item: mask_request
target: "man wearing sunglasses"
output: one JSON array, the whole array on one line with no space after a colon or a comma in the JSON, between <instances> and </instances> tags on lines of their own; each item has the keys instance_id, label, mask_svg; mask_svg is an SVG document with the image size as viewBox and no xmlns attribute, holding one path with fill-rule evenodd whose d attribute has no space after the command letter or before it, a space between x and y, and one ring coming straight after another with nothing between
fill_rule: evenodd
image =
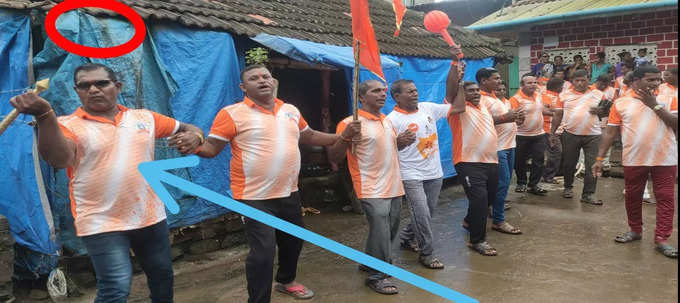
<instances>
[{"instance_id":1,"label":"man wearing sunglasses","mask_svg":"<svg viewBox=\"0 0 680 303\"><path fill-rule=\"evenodd\" d=\"M199 128L144 109L130 109L116 103L122 87L113 71L106 65L88 63L77 67L74 73L75 90L83 105L70 115L57 117L50 105L46 100L33 93L27 93L13 98L10 102L19 112L34 115L38 126L38 149L42 158L55 168L67 168L72 211L77 235L82 239L94 266L97 278L97 296L94 302L124 302L129 294L132 276L132 269L129 252L131 248L146 273L152 302L173 302L173 276L168 229L164 205L148 185L137 169L139 163L153 160L155 138L170 137L169 143L183 153L193 152L203 142L203 133Z\"/></svg>"}]
</instances>

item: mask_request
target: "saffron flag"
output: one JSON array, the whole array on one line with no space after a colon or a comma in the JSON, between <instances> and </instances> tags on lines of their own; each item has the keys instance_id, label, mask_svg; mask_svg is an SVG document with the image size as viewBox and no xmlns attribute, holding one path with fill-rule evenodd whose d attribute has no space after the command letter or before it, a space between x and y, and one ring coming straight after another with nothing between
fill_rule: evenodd
<instances>
[{"instance_id":1,"label":"saffron flag","mask_svg":"<svg viewBox=\"0 0 680 303\"><path fill-rule=\"evenodd\" d=\"M394 37L396 37L399 35L401 26L402 25L403 17L404 16L407 9L406 8L403 4L401 0L393 0L393 9L395 13L396 25L396 29L394 33Z\"/></svg>"},{"instance_id":2,"label":"saffron flag","mask_svg":"<svg viewBox=\"0 0 680 303\"><path fill-rule=\"evenodd\" d=\"M384 75L382 71L380 59L380 54L372 24L370 20L368 0L350 0L351 13L352 19L353 47L356 52L357 40L359 43L359 62L362 66L375 74L385 81Z\"/></svg>"}]
</instances>

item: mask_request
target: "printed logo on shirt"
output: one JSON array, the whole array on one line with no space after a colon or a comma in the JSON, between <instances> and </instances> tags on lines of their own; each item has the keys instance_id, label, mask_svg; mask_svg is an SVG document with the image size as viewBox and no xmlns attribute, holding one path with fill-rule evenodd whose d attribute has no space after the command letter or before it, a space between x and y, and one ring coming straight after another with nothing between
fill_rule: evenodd
<instances>
[{"instance_id":1,"label":"printed logo on shirt","mask_svg":"<svg viewBox=\"0 0 680 303\"><path fill-rule=\"evenodd\" d=\"M414 133L418 131L419 128L417 124L413 123L409 124L407 128L408 128L408 130Z\"/></svg>"},{"instance_id":2,"label":"printed logo on shirt","mask_svg":"<svg viewBox=\"0 0 680 303\"><path fill-rule=\"evenodd\" d=\"M432 156L436 151L435 147L435 143L437 140L437 133L434 133L429 136L424 138L418 138L418 141L417 148L419 152L424 159L426 159Z\"/></svg>"},{"instance_id":3,"label":"printed logo on shirt","mask_svg":"<svg viewBox=\"0 0 680 303\"><path fill-rule=\"evenodd\" d=\"M138 132L148 133L150 127L144 123L140 121L136 123L136 128Z\"/></svg>"}]
</instances>

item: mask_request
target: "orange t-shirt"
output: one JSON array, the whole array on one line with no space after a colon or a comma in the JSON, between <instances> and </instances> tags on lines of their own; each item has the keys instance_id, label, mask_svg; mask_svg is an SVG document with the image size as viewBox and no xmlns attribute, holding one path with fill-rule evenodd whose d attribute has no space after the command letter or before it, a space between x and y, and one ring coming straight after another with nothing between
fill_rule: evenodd
<instances>
[{"instance_id":1,"label":"orange t-shirt","mask_svg":"<svg viewBox=\"0 0 680 303\"><path fill-rule=\"evenodd\" d=\"M674 86L668 83L663 83L659 86L658 91L659 89L659 95L664 95L677 96L678 92L677 87Z\"/></svg>"},{"instance_id":2,"label":"orange t-shirt","mask_svg":"<svg viewBox=\"0 0 680 303\"><path fill-rule=\"evenodd\" d=\"M469 102L466 102L466 111L461 113L449 115L448 120L452 135L452 152L454 165L463 162L492 163L498 163L497 150L498 150L497 137L492 116L488 109L486 102L486 98L481 98L478 107Z\"/></svg>"},{"instance_id":3,"label":"orange t-shirt","mask_svg":"<svg viewBox=\"0 0 680 303\"><path fill-rule=\"evenodd\" d=\"M174 119L143 109L131 109L118 105L120 111L112 121L102 117L90 115L79 107L73 114L57 118L63 135L76 144L75 158L67 167L71 208L77 235L84 236L109 232L130 230L142 228L158 223L166 218L165 207L138 170L138 164L154 160L155 139L170 136L178 130L180 123Z\"/></svg>"},{"instance_id":4,"label":"orange t-shirt","mask_svg":"<svg viewBox=\"0 0 680 303\"><path fill-rule=\"evenodd\" d=\"M397 150L396 133L390 120L383 113L378 117L359 108L358 112L361 125L361 138L359 142L355 142L355 154L351 154L351 150L348 146L347 153L348 165L357 197L361 199L368 198L392 198L404 195L404 191L400 171ZM340 135L354 118L350 116L339 122L336 128L336 133Z\"/></svg>"},{"instance_id":5,"label":"orange t-shirt","mask_svg":"<svg viewBox=\"0 0 680 303\"><path fill-rule=\"evenodd\" d=\"M634 91L627 95L618 99L613 105L609 117L609 125L621 127L621 132L623 148L622 161L623 166L673 166L678 164L678 154L676 136L672 128L666 125L657 115L654 111L643 103ZM677 114L678 110L677 96L661 95L657 97L657 103L662 105L672 113Z\"/></svg>"},{"instance_id":6,"label":"orange t-shirt","mask_svg":"<svg viewBox=\"0 0 680 303\"><path fill-rule=\"evenodd\" d=\"M494 125L497 135L498 151L516 147L515 138L517 131L517 125L513 122L508 123L503 123ZM501 100L494 94L489 94L481 90L482 97L480 98L485 99L483 103L487 106L489 111L492 116L498 116L506 114L511 108L508 100Z\"/></svg>"},{"instance_id":7,"label":"orange t-shirt","mask_svg":"<svg viewBox=\"0 0 680 303\"><path fill-rule=\"evenodd\" d=\"M563 105L563 113L562 125L565 131L575 135L601 135L601 119L589 112L591 108L598 106L600 101L606 98L604 92L597 90L589 90L582 93L572 89L559 94Z\"/></svg>"},{"instance_id":8,"label":"orange t-shirt","mask_svg":"<svg viewBox=\"0 0 680 303\"><path fill-rule=\"evenodd\" d=\"M554 109L562 109L563 105L559 98L559 94L555 92L551 91L547 91L541 95L542 100L544 107L548 107ZM552 123L552 116L548 115L543 115L544 121L543 128L544 132L549 134L551 130Z\"/></svg>"},{"instance_id":9,"label":"orange t-shirt","mask_svg":"<svg viewBox=\"0 0 680 303\"><path fill-rule=\"evenodd\" d=\"M525 95L520 89L510 100L511 107L514 109L522 107L525 111L525 121L520 125L518 127L517 135L524 136L535 136L544 134L543 125L544 121L543 116L543 103L539 93L535 92L532 97Z\"/></svg>"},{"instance_id":10,"label":"orange t-shirt","mask_svg":"<svg viewBox=\"0 0 680 303\"><path fill-rule=\"evenodd\" d=\"M235 199L248 200L263 200L286 197L298 190L297 183L300 166L300 153L298 145L300 133L309 126L296 107L276 98L273 112L258 105L246 97L243 101L223 108L218 112L210 131L209 137L224 141L230 142L231 146L230 176L232 194Z\"/></svg>"}]
</instances>

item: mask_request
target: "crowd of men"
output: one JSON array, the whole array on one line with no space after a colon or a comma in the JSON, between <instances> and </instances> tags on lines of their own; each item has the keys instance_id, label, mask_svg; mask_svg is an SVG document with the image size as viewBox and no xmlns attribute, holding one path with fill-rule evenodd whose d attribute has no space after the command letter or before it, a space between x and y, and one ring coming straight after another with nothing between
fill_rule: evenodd
<instances>
[{"instance_id":1,"label":"crowd of men","mask_svg":"<svg viewBox=\"0 0 680 303\"><path fill-rule=\"evenodd\" d=\"M585 173L581 202L598 205L603 203L595 197L597 178L603 173L610 146L617 136L621 136L626 189L625 198L630 230L614 240L624 243L642 239L641 205L645 184L650 174L657 202L656 249L668 257L677 257L677 250L669 244L674 210L674 187L677 170L677 68L664 74L664 85L660 71L641 60L627 59L614 69L601 57L589 67L578 56L570 66L558 58L551 64L547 56L527 74L521 77L520 91L507 100L507 88L496 69L484 68L476 72L476 82L461 82L465 64L457 58L460 50L452 46L445 101L421 102L414 82L405 78L392 83L389 92L397 104L389 115L381 114L389 90L383 82L372 80L358 84L360 104L357 121L350 116L338 123L336 135L312 130L297 108L275 97L276 81L264 65L252 65L241 71L241 88L245 95L244 101L220 109L206 138L200 128L144 109L130 109L116 103L122 86L111 69L105 65L88 63L74 70L74 88L83 105L72 114L57 118L48 101L30 92L13 98L10 103L22 113L34 115L38 128L38 149L42 158L55 168L67 168L72 210L78 237L82 238L96 270L98 292L95 302L124 302L129 294L132 275L129 250L133 251L147 275L152 302L173 302L173 272L164 206L136 169L139 163L153 160L155 138L169 137L169 144L182 153L215 158L229 143L231 147L230 178L233 198L302 227L301 203L297 185L300 162L299 144L328 146L330 160L338 164L346 158L355 192L360 200L369 226L365 253L386 262L392 262L392 243L399 237L401 247L418 253L421 265L436 270L444 267L433 248L432 219L443 182L436 122L446 118L452 133L453 164L470 203L462 226L469 231L468 247L485 256L497 255L496 249L486 241L487 219L491 211L492 230L517 236L523 231L505 221L506 198L514 171L517 177L515 191L546 196L540 182L557 183L553 177L560 171L565 175L563 197L570 199L580 151L584 153ZM271 288L299 299L310 299L315 293L296 281L296 272L303 241L258 221L244 218L250 251L245 263L249 302L271 302ZM367 273L366 285L380 294L398 294L398 289L388 275L367 266L358 267ZM400 232L399 215L403 196L407 201L411 222ZM274 260L278 246L278 268L273 278Z\"/></svg>"}]
</instances>

